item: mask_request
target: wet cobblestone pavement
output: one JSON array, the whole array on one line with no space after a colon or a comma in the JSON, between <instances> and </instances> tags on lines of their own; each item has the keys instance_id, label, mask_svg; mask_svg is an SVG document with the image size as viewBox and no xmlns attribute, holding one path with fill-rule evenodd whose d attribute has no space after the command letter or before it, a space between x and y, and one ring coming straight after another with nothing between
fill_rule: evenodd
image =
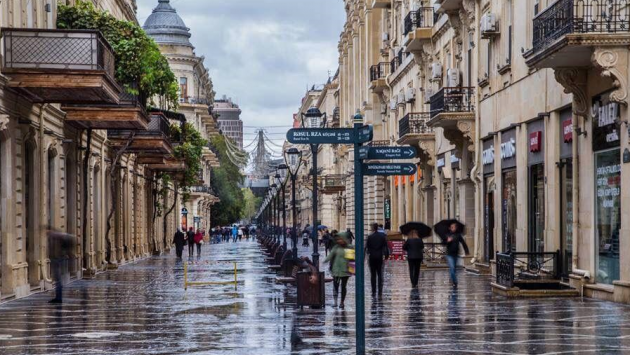
<instances>
[{"instance_id":1,"label":"wet cobblestone pavement","mask_svg":"<svg viewBox=\"0 0 630 355\"><path fill-rule=\"evenodd\" d=\"M42 294L0 305L0 354L317 354L354 354L354 291L350 282L346 309L295 310L295 287L275 284L275 273L269 271L256 241L206 246L200 264L191 266L191 281L229 281L233 276L230 263L215 264L210 262L238 260L239 280L238 291L228 285L183 289L183 266L171 255L156 257L101 274L94 279L74 282L64 289L64 305L49 305L50 294ZM447 271L422 271L421 288L416 291L410 289L405 262L388 261L386 268L386 292L382 301L366 300L367 346L371 354L588 354L630 354L630 306L585 299L512 300L492 295L487 277L460 272L460 288L455 290L450 289ZM326 284L327 295L332 299L332 284Z\"/></svg>"}]
</instances>

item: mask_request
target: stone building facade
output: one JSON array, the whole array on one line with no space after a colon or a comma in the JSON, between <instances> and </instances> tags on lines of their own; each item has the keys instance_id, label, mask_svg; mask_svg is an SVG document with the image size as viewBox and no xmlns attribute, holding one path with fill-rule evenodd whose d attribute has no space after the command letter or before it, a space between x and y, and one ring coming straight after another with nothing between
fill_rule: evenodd
<instances>
[{"instance_id":1,"label":"stone building facade","mask_svg":"<svg viewBox=\"0 0 630 355\"><path fill-rule=\"evenodd\" d=\"M465 264L476 271L499 276L492 286L504 294L515 290L500 283L507 258L516 264L521 253L538 253L515 269L530 272L530 265L539 265L536 273L551 274L585 295L620 302L630 303L630 218L630 189L623 174L630 174L630 155L628 123L628 9L623 1L611 1L604 5L598 1L492 0L344 0L347 20L339 42L339 68L334 95L339 127L349 127L357 109L364 115L364 123L374 125L374 144L411 145L418 149L418 175L383 179L365 178L365 220L383 223L393 232L408 221L419 220L431 224L447 218L457 218L467 225L465 237L472 251ZM321 169L339 169L352 175L352 147L332 148L332 164ZM344 203L346 226L353 228L352 186L350 181L340 196Z\"/></svg>"},{"instance_id":2,"label":"stone building facade","mask_svg":"<svg viewBox=\"0 0 630 355\"><path fill-rule=\"evenodd\" d=\"M238 105L229 98L224 95L221 99L216 99L214 110L217 116L217 121L222 134L233 140L239 149L243 149L243 122L240 117L242 111L241 110Z\"/></svg>"},{"instance_id":3,"label":"stone building facade","mask_svg":"<svg viewBox=\"0 0 630 355\"><path fill-rule=\"evenodd\" d=\"M136 154L124 154L118 159L106 130L95 128L89 138L88 129L82 129L68 123L67 114L54 99L38 104L27 95L11 86L12 75L5 70L6 44L3 40L0 51L0 178L0 300L4 301L21 297L52 287L46 232L49 227L75 235L77 239L76 248L68 263L68 273L71 279L86 278L98 272L170 249L172 234L180 223L179 213L168 210L180 211L181 207L170 189L163 203L166 207L161 214L156 212L156 172L140 161ZM74 1L25 1L10 0L0 2L0 28L55 29L57 4L64 3L72 5ZM97 7L108 11L118 18L136 22L135 1L130 0L93 1ZM204 95L211 101L212 88L205 69L197 69ZM199 117L204 123L209 122L202 111ZM212 122L205 131L217 130ZM160 0L160 6L169 2ZM112 228L107 236L108 224ZM117 168L112 172L113 161Z\"/></svg>"}]
</instances>

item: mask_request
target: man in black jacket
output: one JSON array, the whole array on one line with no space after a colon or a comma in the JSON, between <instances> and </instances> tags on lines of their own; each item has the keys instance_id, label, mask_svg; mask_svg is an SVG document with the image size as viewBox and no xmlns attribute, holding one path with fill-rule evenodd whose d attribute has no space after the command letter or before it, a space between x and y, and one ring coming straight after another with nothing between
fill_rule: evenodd
<instances>
[{"instance_id":1,"label":"man in black jacket","mask_svg":"<svg viewBox=\"0 0 630 355\"><path fill-rule=\"evenodd\" d=\"M373 223L371 227L372 233L368 236L365 249L369 257L369 265L371 276L372 297L376 297L376 291L377 277L378 279L378 293L379 297L382 297L383 285L383 261L389 257L389 250L386 235L382 232L378 231L378 223Z\"/></svg>"},{"instance_id":2,"label":"man in black jacket","mask_svg":"<svg viewBox=\"0 0 630 355\"><path fill-rule=\"evenodd\" d=\"M447 235L446 246L446 257L448 264L453 288L457 288L458 282L457 283L456 269L459 256L459 246L461 243L467 256L469 254L469 250L467 245L464 239L461 234L457 232L457 224L453 223L450 227L449 234Z\"/></svg>"}]
</instances>

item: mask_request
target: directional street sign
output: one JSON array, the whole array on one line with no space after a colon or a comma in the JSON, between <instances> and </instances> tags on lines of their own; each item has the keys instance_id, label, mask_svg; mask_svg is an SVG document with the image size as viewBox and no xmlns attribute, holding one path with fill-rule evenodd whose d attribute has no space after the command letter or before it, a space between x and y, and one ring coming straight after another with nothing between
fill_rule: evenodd
<instances>
[{"instance_id":1,"label":"directional street sign","mask_svg":"<svg viewBox=\"0 0 630 355\"><path fill-rule=\"evenodd\" d=\"M371 141L373 138L373 126L369 125L365 126L361 126L363 127L359 128L358 137L358 143L363 143Z\"/></svg>"},{"instance_id":2,"label":"directional street sign","mask_svg":"<svg viewBox=\"0 0 630 355\"><path fill-rule=\"evenodd\" d=\"M417 157L417 152L415 148L410 146L392 146L390 147L362 147L359 151L359 159L411 159Z\"/></svg>"},{"instance_id":3,"label":"directional street sign","mask_svg":"<svg viewBox=\"0 0 630 355\"><path fill-rule=\"evenodd\" d=\"M414 175L417 170L416 165L411 163L376 163L370 164L366 163L362 165L362 174L367 176L372 175L390 176L393 175Z\"/></svg>"},{"instance_id":4,"label":"directional street sign","mask_svg":"<svg viewBox=\"0 0 630 355\"><path fill-rule=\"evenodd\" d=\"M353 144L355 141L355 136L354 129L350 128L323 128L319 129L311 128L296 128L288 130L287 139L291 144Z\"/></svg>"}]
</instances>

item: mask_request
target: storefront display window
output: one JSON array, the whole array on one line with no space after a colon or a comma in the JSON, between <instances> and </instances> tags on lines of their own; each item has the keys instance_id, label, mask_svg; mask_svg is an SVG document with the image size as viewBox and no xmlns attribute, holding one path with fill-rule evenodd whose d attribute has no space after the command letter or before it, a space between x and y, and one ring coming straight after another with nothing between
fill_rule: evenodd
<instances>
[{"instance_id":1,"label":"storefront display window","mask_svg":"<svg viewBox=\"0 0 630 355\"><path fill-rule=\"evenodd\" d=\"M507 170L503 172L503 197L502 205L503 233L503 242L504 252L516 251L517 201L516 199L517 195L517 177L516 170L512 169L513 170Z\"/></svg>"},{"instance_id":2,"label":"storefront display window","mask_svg":"<svg viewBox=\"0 0 630 355\"><path fill-rule=\"evenodd\" d=\"M596 230L598 245L597 282L611 284L615 280L619 280L620 274L619 249L619 237L621 225L621 210L620 206L621 186L620 181L621 179L620 152L619 148L607 151L601 152L595 154L596 209Z\"/></svg>"},{"instance_id":3,"label":"storefront display window","mask_svg":"<svg viewBox=\"0 0 630 355\"><path fill-rule=\"evenodd\" d=\"M563 274L567 275L571 272L572 264L573 227L573 165L571 161L563 162L562 171L561 198L562 219L561 230L563 241L562 239L563 259Z\"/></svg>"}]
</instances>

